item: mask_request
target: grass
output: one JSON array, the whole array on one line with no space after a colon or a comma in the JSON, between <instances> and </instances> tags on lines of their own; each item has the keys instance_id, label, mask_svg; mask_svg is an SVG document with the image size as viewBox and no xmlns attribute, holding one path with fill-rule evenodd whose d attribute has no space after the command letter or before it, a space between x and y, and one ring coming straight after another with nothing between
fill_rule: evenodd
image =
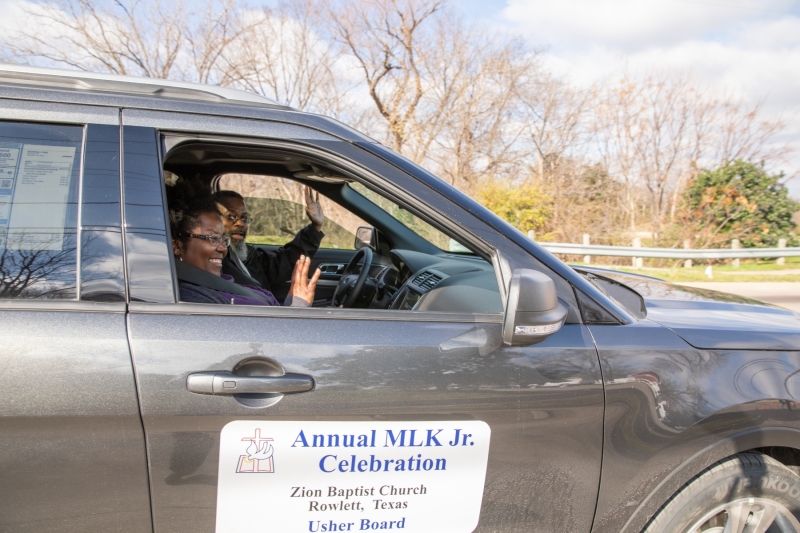
<instances>
[{"instance_id":1,"label":"grass","mask_svg":"<svg viewBox=\"0 0 800 533\"><path fill-rule=\"evenodd\" d=\"M784 265L777 265L775 260L741 260L739 268L735 268L729 263L712 265L713 280L705 274L706 264L695 265L690 268L685 268L681 265L673 267L644 267L640 269L619 265L605 265L598 263L592 263L593 266L646 275L663 279L672 282L800 282L800 257L788 257ZM602 261L602 257L597 259ZM583 263L574 263L578 265Z\"/></svg>"}]
</instances>

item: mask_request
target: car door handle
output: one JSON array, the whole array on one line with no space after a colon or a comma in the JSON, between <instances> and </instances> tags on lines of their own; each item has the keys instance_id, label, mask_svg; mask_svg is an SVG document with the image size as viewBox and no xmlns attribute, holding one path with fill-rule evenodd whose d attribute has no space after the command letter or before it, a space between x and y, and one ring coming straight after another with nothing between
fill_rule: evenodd
<instances>
[{"instance_id":1,"label":"car door handle","mask_svg":"<svg viewBox=\"0 0 800 533\"><path fill-rule=\"evenodd\" d=\"M208 371L190 374L187 378L186 383L187 390L194 393L216 395L253 394L292 394L312 391L316 385L312 376L298 374L288 374L281 376L240 376L227 372Z\"/></svg>"}]
</instances>

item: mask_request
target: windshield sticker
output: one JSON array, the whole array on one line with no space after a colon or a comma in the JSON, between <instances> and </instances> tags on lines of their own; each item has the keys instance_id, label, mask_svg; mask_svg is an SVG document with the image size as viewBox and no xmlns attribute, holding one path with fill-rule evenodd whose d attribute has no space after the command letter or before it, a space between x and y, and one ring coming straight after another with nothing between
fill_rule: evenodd
<instances>
[{"instance_id":1,"label":"windshield sticker","mask_svg":"<svg viewBox=\"0 0 800 533\"><path fill-rule=\"evenodd\" d=\"M491 430L483 421L411 422L307 422L233 421L221 431L216 526L216 532L267 531L324 533L346 531L396 530L415 533L428 532L469 533L477 527L481 508Z\"/></svg>"}]
</instances>

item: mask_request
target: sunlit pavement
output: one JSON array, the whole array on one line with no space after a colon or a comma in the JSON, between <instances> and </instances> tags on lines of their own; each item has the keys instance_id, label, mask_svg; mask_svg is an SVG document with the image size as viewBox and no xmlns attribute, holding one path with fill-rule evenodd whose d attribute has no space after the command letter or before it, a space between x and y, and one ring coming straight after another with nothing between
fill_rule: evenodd
<instances>
[{"instance_id":1,"label":"sunlit pavement","mask_svg":"<svg viewBox=\"0 0 800 533\"><path fill-rule=\"evenodd\" d=\"M683 285L726 292L760 300L793 310L800 313L800 282L684 282Z\"/></svg>"}]
</instances>

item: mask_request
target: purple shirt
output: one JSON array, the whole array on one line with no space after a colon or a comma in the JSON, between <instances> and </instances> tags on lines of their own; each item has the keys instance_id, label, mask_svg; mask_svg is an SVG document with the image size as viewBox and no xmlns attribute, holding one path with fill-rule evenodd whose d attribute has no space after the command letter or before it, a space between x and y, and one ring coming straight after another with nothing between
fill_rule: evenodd
<instances>
[{"instance_id":1,"label":"purple shirt","mask_svg":"<svg viewBox=\"0 0 800 533\"><path fill-rule=\"evenodd\" d=\"M263 297L267 302L257 298L246 296L230 294L223 291L216 291L234 305L262 305L279 306L281 305L271 292L265 289L255 286L243 285L241 286ZM298 298L287 298L284 305L297 307L302 306L308 306L308 304L304 299ZM233 283L233 277L226 274L221 274L221 278Z\"/></svg>"}]
</instances>

